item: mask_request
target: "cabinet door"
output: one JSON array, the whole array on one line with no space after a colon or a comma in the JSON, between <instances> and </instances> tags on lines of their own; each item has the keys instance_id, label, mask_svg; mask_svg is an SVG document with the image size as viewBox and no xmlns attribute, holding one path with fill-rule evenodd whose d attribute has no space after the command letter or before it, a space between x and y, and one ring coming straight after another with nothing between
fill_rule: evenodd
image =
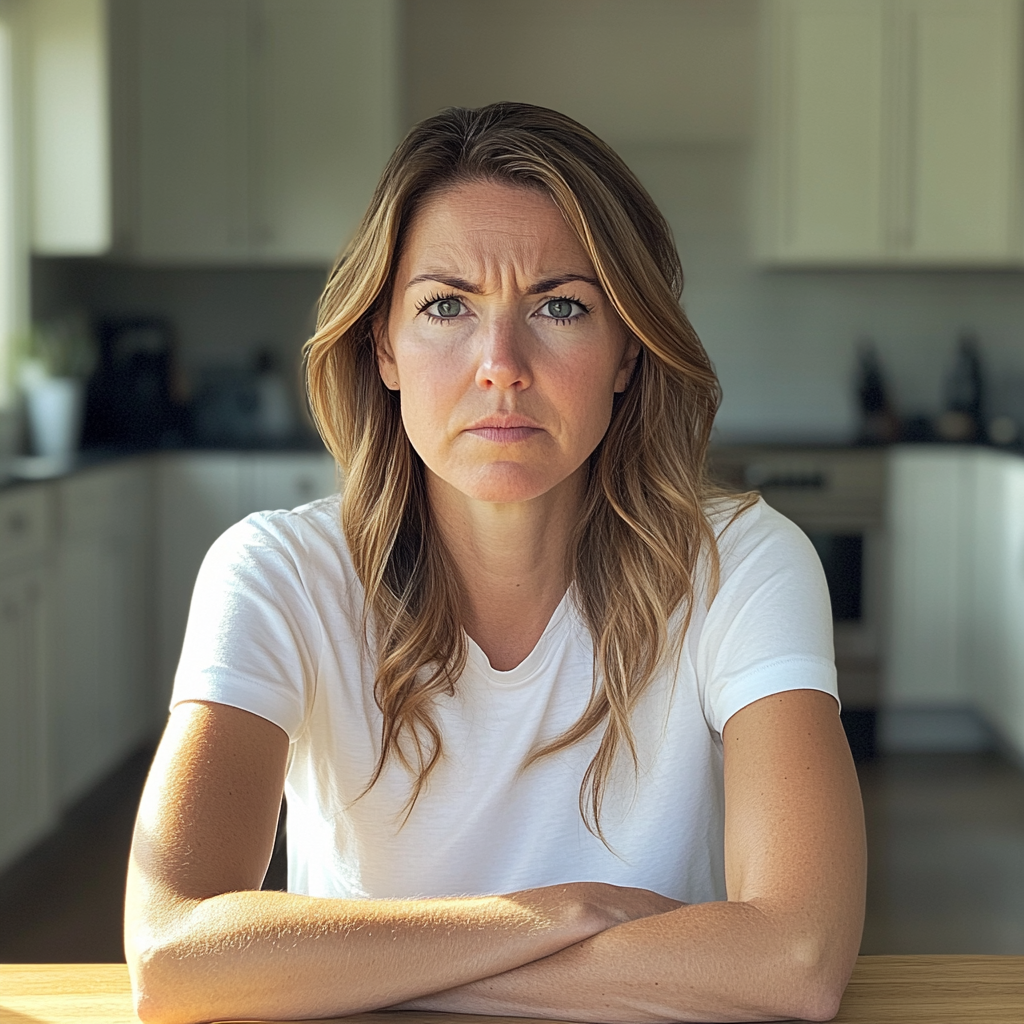
<instances>
[{"instance_id":1,"label":"cabinet door","mask_svg":"<svg viewBox=\"0 0 1024 1024\"><path fill-rule=\"evenodd\" d=\"M105 253L111 245L108 85L107 79L106 6L103 0L34 0L26 7L29 14L33 185L32 194L32 245L36 254L91 255Z\"/></svg>"},{"instance_id":2,"label":"cabinet door","mask_svg":"<svg viewBox=\"0 0 1024 1024\"><path fill-rule=\"evenodd\" d=\"M1015 458L1007 468L1006 504L1007 544L1005 564L1007 598L1003 615L1003 627L1007 645L1007 664L1005 712L998 725L1003 735L1015 748L1019 757L1024 759L1024 462Z\"/></svg>"},{"instance_id":3,"label":"cabinet door","mask_svg":"<svg viewBox=\"0 0 1024 1024\"><path fill-rule=\"evenodd\" d=\"M1022 255L1019 201L1021 18L1020 0L906 0L901 6L903 63L910 80L903 85L909 92L909 197L904 256L912 261L1009 261Z\"/></svg>"},{"instance_id":4,"label":"cabinet door","mask_svg":"<svg viewBox=\"0 0 1024 1024\"><path fill-rule=\"evenodd\" d=\"M337 492L338 487L334 461L330 455L294 454L257 455L247 465L248 477L244 485L244 495L247 506L246 512L280 509L290 509Z\"/></svg>"},{"instance_id":5,"label":"cabinet door","mask_svg":"<svg viewBox=\"0 0 1024 1024\"><path fill-rule=\"evenodd\" d=\"M1018 458L989 453L979 461L976 495L974 606L971 628L974 653L972 668L976 673L979 705L987 720L1002 739L1024 757L1024 462Z\"/></svg>"},{"instance_id":6,"label":"cabinet door","mask_svg":"<svg viewBox=\"0 0 1024 1024\"><path fill-rule=\"evenodd\" d=\"M0 868L14 859L43 834L53 821L48 755L49 749L46 720L45 621L45 577L42 569L26 570L0 578L0 757Z\"/></svg>"},{"instance_id":7,"label":"cabinet door","mask_svg":"<svg viewBox=\"0 0 1024 1024\"><path fill-rule=\"evenodd\" d=\"M974 701L969 672L969 654L964 642L969 586L966 555L971 519L972 462L970 449L932 449L896 448L890 456L887 521L891 556L888 601L889 617L885 659L884 700L888 706L966 706Z\"/></svg>"},{"instance_id":8,"label":"cabinet door","mask_svg":"<svg viewBox=\"0 0 1024 1024\"><path fill-rule=\"evenodd\" d=\"M242 497L242 456L226 453L165 455L158 468L158 532L157 573L160 584L158 603L158 686L161 711L165 710L181 649L192 593L199 567L210 546L223 531L243 517L246 511Z\"/></svg>"},{"instance_id":9,"label":"cabinet door","mask_svg":"<svg viewBox=\"0 0 1024 1024\"><path fill-rule=\"evenodd\" d=\"M778 0L767 7L766 61L771 77L767 90L770 100L764 115L765 177L761 254L768 259L855 262L876 260L885 255L883 63L884 3L880 0Z\"/></svg>"},{"instance_id":10,"label":"cabinet door","mask_svg":"<svg viewBox=\"0 0 1024 1024\"><path fill-rule=\"evenodd\" d=\"M150 467L142 461L82 473L59 484L60 528L55 581L58 622L55 638L58 671L54 678L52 710L57 794L64 805L74 801L137 747L154 728L154 690L151 651L152 572L148 549L151 539Z\"/></svg>"},{"instance_id":11,"label":"cabinet door","mask_svg":"<svg viewBox=\"0 0 1024 1024\"><path fill-rule=\"evenodd\" d=\"M137 37L139 97L138 152L138 220L134 251L142 259L207 262L244 260L249 253L249 145L247 99L248 44L246 0L139 0Z\"/></svg>"},{"instance_id":12,"label":"cabinet door","mask_svg":"<svg viewBox=\"0 0 1024 1024\"><path fill-rule=\"evenodd\" d=\"M968 612L966 618L965 638L972 688L980 711L989 723L997 727L1004 711L1009 670L1007 637L1004 632L1006 623L1008 535L1007 506L1007 467L1010 460L996 453L979 451L972 461L967 492L970 497L970 520L966 547Z\"/></svg>"},{"instance_id":13,"label":"cabinet door","mask_svg":"<svg viewBox=\"0 0 1024 1024\"><path fill-rule=\"evenodd\" d=\"M255 250L263 259L323 264L332 262L357 225L366 208L382 168L397 140L396 95L396 9L392 0L257 0L252 7L254 22L252 64L254 82L250 94L253 131L253 195Z\"/></svg>"},{"instance_id":14,"label":"cabinet door","mask_svg":"<svg viewBox=\"0 0 1024 1024\"><path fill-rule=\"evenodd\" d=\"M63 806L71 804L115 766L124 750L116 730L121 723L116 698L123 674L123 653L115 644L118 631L111 629L110 613L117 586L117 568L106 545L100 537L86 536L62 542L55 579L58 598L59 629L54 650L58 669L54 683L53 728L57 798Z\"/></svg>"}]
</instances>

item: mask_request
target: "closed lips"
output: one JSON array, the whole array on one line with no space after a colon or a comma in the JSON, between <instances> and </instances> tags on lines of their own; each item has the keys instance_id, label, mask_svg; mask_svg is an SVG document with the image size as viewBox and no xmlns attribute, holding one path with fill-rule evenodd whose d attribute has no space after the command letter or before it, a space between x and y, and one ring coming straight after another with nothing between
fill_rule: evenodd
<instances>
[{"instance_id":1,"label":"closed lips","mask_svg":"<svg viewBox=\"0 0 1024 1024\"><path fill-rule=\"evenodd\" d=\"M541 432L540 428L530 427L476 427L467 431L475 436L495 442L502 443L512 443L525 440Z\"/></svg>"}]
</instances>

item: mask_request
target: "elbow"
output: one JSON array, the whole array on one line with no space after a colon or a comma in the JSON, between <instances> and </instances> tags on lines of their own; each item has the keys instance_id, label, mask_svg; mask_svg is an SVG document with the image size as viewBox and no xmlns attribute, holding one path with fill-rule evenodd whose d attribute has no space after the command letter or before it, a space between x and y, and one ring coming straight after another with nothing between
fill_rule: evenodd
<instances>
[{"instance_id":1,"label":"elbow","mask_svg":"<svg viewBox=\"0 0 1024 1024\"><path fill-rule=\"evenodd\" d=\"M806 938L796 943L788 952L786 968L779 974L788 981L778 993L782 1004L774 1008L779 1016L819 1022L831 1021L839 1011L842 998L856 958L856 952L852 956L840 954L826 938L814 939Z\"/></svg>"},{"instance_id":2,"label":"elbow","mask_svg":"<svg viewBox=\"0 0 1024 1024\"><path fill-rule=\"evenodd\" d=\"M808 1021L821 1022L831 1021L839 1012L843 992L842 988L837 989L833 986L823 985L810 989L802 994L797 1004L784 1011L786 1016Z\"/></svg>"},{"instance_id":3,"label":"elbow","mask_svg":"<svg viewBox=\"0 0 1024 1024\"><path fill-rule=\"evenodd\" d=\"M154 946L141 950L135 949L129 959L129 970L131 978L134 1010L142 1024L196 1024L201 1018L196 1016L194 989L182 976L182 962L170 949ZM193 999L184 998L191 988Z\"/></svg>"}]
</instances>

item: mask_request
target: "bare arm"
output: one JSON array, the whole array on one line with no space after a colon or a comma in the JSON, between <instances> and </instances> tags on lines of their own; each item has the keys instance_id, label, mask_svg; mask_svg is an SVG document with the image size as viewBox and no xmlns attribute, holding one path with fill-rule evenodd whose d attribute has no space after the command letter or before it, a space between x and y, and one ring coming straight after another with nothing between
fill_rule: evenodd
<instances>
[{"instance_id":1,"label":"bare arm","mask_svg":"<svg viewBox=\"0 0 1024 1024\"><path fill-rule=\"evenodd\" d=\"M139 1017L160 1024L257 1017L262 1019L335 1016L384 1006L505 972L558 951L619 922L664 909L674 902L637 890L583 883L529 890L497 897L403 901L315 899L295 894L259 891L270 859L284 779L288 742L280 728L252 714L221 705L190 701L175 708L148 778L135 828L126 895L125 945Z\"/></svg>"},{"instance_id":2,"label":"bare arm","mask_svg":"<svg viewBox=\"0 0 1024 1024\"><path fill-rule=\"evenodd\" d=\"M613 927L560 952L504 974L406 1004L402 1008L546 1017L586 1021L739 1021L799 1018L827 1020L834 1016L857 955L863 923L866 855L859 787L833 699L806 689L767 697L738 712L724 727L727 901L687 906Z\"/></svg>"}]
</instances>

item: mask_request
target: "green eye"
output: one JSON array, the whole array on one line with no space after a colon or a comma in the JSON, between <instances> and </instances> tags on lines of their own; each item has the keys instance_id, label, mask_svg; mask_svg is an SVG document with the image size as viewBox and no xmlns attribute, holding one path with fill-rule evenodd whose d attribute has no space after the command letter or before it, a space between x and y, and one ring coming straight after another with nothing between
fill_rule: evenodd
<instances>
[{"instance_id":1,"label":"green eye","mask_svg":"<svg viewBox=\"0 0 1024 1024\"><path fill-rule=\"evenodd\" d=\"M573 309L574 303L566 299L554 299L546 303L547 310L550 317L557 319L569 319L573 314Z\"/></svg>"},{"instance_id":2,"label":"green eye","mask_svg":"<svg viewBox=\"0 0 1024 1024\"><path fill-rule=\"evenodd\" d=\"M462 310L462 304L460 300L453 298L442 299L435 303L436 315L441 318L448 319L457 317Z\"/></svg>"}]
</instances>

